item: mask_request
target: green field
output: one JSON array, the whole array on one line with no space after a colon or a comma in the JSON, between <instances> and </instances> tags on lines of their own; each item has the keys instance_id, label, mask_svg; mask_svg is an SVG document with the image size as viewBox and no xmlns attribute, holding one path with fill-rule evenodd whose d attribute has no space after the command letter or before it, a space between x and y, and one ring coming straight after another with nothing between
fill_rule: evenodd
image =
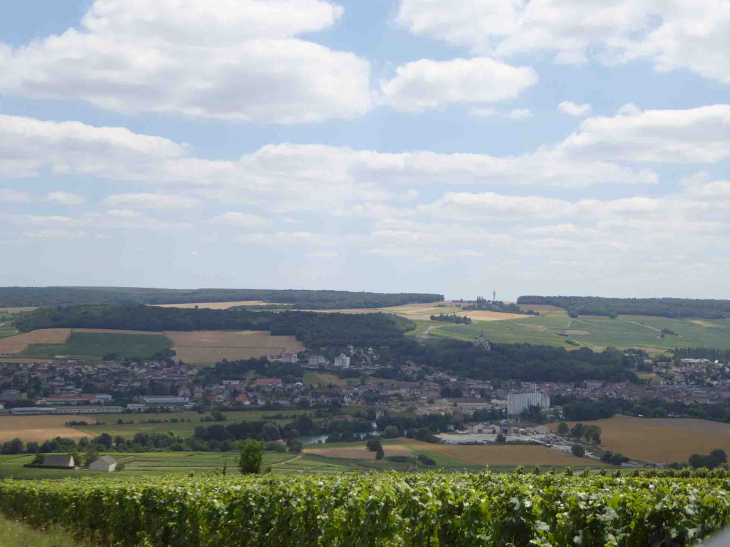
<instances>
[{"instance_id":1,"label":"green field","mask_svg":"<svg viewBox=\"0 0 730 547\"><path fill-rule=\"evenodd\" d=\"M42 530L35 530L21 523L0 518L0 545L3 547L83 547L92 545L92 543L78 539L60 529Z\"/></svg>"},{"instance_id":2,"label":"green field","mask_svg":"<svg viewBox=\"0 0 730 547\"><path fill-rule=\"evenodd\" d=\"M0 311L0 339L6 338L17 335L18 331L13 328L12 322L13 320L12 315Z\"/></svg>"},{"instance_id":3,"label":"green field","mask_svg":"<svg viewBox=\"0 0 730 547\"><path fill-rule=\"evenodd\" d=\"M469 341L477 339L482 331L488 340L499 343L526 343L570 347L587 347L600 350L606 347L629 347L661 351L672 350L677 347L709 347L721 349L730 349L730 320L715 321L638 316L620 316L616 319L594 316L583 316L573 320L563 311L544 312L538 317L501 321L475 322L471 325L453 325L443 326L442 322L418 321L418 331L422 332L429 326L439 326L429 333L429 339L435 340L447 338ZM677 336L667 334L662 338L661 329L668 329L675 332ZM574 345L568 344L569 339Z\"/></svg>"},{"instance_id":4,"label":"green field","mask_svg":"<svg viewBox=\"0 0 730 547\"><path fill-rule=\"evenodd\" d=\"M217 469L222 470L225 464L230 472L236 472L238 452L217 453L197 452L150 452L137 454L109 453L112 457L125 466L124 470L114 473L103 473L84 470L64 470L29 468L22 467L32 462L34 455L0 456L0 480L9 478L24 479L59 479L71 477L76 478L90 476L105 478L144 474L161 475L173 473L211 473ZM319 462L314 458L308 456L300 457L294 454L284 453L266 452L264 456L263 467L272 467L272 471L288 472L293 470L330 471L350 471L347 465L335 465Z\"/></svg>"},{"instance_id":5,"label":"green field","mask_svg":"<svg viewBox=\"0 0 730 547\"><path fill-rule=\"evenodd\" d=\"M96 420L107 425L76 426L75 429L97 436L107 433L114 437L121 436L130 440L137 432L166 434L172 432L177 436L185 438L192 437L196 427L217 424L226 425L243 422L260 421L264 420L264 416L282 415L285 419L272 419L271 421L281 426L291 421L290 416L297 414L306 414L310 412L299 410L274 410L270 411L225 412L226 422L201 422L201 418L210 416L207 414L200 414L194 411L152 414L141 413L129 414L111 414L95 416L91 418L81 416L76 420L91 423ZM169 423L140 423L149 419L167 421ZM171 419L186 420L185 422L171 423ZM125 424L117 424L120 418ZM131 420L134 424L127 424Z\"/></svg>"},{"instance_id":6,"label":"green field","mask_svg":"<svg viewBox=\"0 0 730 547\"><path fill-rule=\"evenodd\" d=\"M173 342L165 336L159 335L99 333L73 332L65 344L33 344L21 353L18 357L45 358L52 358L58 355L67 355L80 358L99 359L109 353L116 353L118 359L141 357L143 358L150 357L156 353L173 347Z\"/></svg>"}]
</instances>

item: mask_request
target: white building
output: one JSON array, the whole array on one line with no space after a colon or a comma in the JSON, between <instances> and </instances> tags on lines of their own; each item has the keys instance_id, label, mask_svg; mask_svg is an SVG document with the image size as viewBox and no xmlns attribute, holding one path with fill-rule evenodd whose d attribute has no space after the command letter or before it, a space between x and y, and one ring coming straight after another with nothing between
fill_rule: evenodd
<instances>
[{"instance_id":1,"label":"white building","mask_svg":"<svg viewBox=\"0 0 730 547\"><path fill-rule=\"evenodd\" d=\"M537 406L541 408L541 410L550 410L550 396L537 391L536 386L533 392L521 393L509 393L507 400L507 409L508 415L518 415L527 410L532 406Z\"/></svg>"},{"instance_id":2,"label":"white building","mask_svg":"<svg viewBox=\"0 0 730 547\"><path fill-rule=\"evenodd\" d=\"M109 456L104 456L89 464L89 471L110 472L115 472L117 465L117 461L113 458Z\"/></svg>"},{"instance_id":3,"label":"white building","mask_svg":"<svg viewBox=\"0 0 730 547\"><path fill-rule=\"evenodd\" d=\"M349 367L350 365L351 358L347 356L343 353L342 353L337 357L336 357L334 361L334 365L337 367Z\"/></svg>"},{"instance_id":4,"label":"white building","mask_svg":"<svg viewBox=\"0 0 730 547\"><path fill-rule=\"evenodd\" d=\"M278 360L281 362L286 363L297 364L299 361L298 354L294 353L292 354L285 354L281 356Z\"/></svg>"},{"instance_id":5,"label":"white building","mask_svg":"<svg viewBox=\"0 0 730 547\"><path fill-rule=\"evenodd\" d=\"M323 365L327 363L327 361L325 357L318 355L313 355L309 357L308 364L311 365Z\"/></svg>"}]
</instances>

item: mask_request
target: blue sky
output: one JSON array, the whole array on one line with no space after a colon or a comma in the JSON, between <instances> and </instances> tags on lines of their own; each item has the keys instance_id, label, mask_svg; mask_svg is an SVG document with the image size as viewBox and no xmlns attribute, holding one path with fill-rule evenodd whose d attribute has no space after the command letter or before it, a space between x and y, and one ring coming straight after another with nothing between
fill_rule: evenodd
<instances>
[{"instance_id":1,"label":"blue sky","mask_svg":"<svg viewBox=\"0 0 730 547\"><path fill-rule=\"evenodd\" d=\"M122 285L126 286L292 288L439 292L455 298L497 293L506 300L524 294L578 294L728 298L730 173L730 1L626 0L615 1L539 0L496 3L485 0L65 0L29 0L6 7L0 25L0 253L7 259L0 273L1 285Z\"/></svg>"}]
</instances>

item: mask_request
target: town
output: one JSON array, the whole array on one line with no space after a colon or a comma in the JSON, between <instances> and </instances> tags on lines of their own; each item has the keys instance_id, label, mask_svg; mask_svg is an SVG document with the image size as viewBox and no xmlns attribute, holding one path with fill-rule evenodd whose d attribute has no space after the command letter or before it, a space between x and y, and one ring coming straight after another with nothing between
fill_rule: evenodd
<instances>
[{"instance_id":1,"label":"town","mask_svg":"<svg viewBox=\"0 0 730 547\"><path fill-rule=\"evenodd\" d=\"M171 361L83 362L71 359L53 363L0 363L0 412L12 415L48 414L94 414L206 408L237 409L315 408L334 405L351 406L414 407L418 414L488 411L490 416L515 417L535 407L553 419L563 419L562 402L577 399L600 401L617 400L635 403L635 415L641 416L641 402L656 400L687 405L719 405L730 401L730 378L728 364L702 359L685 358L674 361L666 356L643 359L641 381L615 383L600 381L526 383L515 380L492 381L476 380L429 369L412 362L398 368L381 362L379 354L372 349L347 346L331 358L310 352L283 355L268 362L289 365L288 372L298 370L311 378L305 383L301 376L289 374L278 377L253 377L249 374L227 375L214 384L206 373L211 367L197 366ZM489 350L489 343L482 338L475 343ZM668 412L663 415L676 416L680 414Z\"/></svg>"}]
</instances>

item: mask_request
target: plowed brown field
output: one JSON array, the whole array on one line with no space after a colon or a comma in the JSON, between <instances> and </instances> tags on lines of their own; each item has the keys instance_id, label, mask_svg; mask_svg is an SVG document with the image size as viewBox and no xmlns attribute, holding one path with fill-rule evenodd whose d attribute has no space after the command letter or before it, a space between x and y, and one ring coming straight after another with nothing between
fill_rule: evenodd
<instances>
[{"instance_id":1,"label":"plowed brown field","mask_svg":"<svg viewBox=\"0 0 730 547\"><path fill-rule=\"evenodd\" d=\"M376 452L373 452L364 447L351 448L347 447L336 447L332 448L323 448L307 449L303 450L304 453L324 456L336 458L351 459L370 459L374 460L376 457ZM386 445L382 447L386 456L415 456L416 454L410 449L405 446L395 445Z\"/></svg>"},{"instance_id":2,"label":"plowed brown field","mask_svg":"<svg viewBox=\"0 0 730 547\"><path fill-rule=\"evenodd\" d=\"M483 446L469 445L451 445L429 444L428 449L434 452L445 454L471 464L478 465L512 465L587 466L603 466L600 462L586 458L579 458L556 451L545 447L529 445L487 445Z\"/></svg>"}]
</instances>

